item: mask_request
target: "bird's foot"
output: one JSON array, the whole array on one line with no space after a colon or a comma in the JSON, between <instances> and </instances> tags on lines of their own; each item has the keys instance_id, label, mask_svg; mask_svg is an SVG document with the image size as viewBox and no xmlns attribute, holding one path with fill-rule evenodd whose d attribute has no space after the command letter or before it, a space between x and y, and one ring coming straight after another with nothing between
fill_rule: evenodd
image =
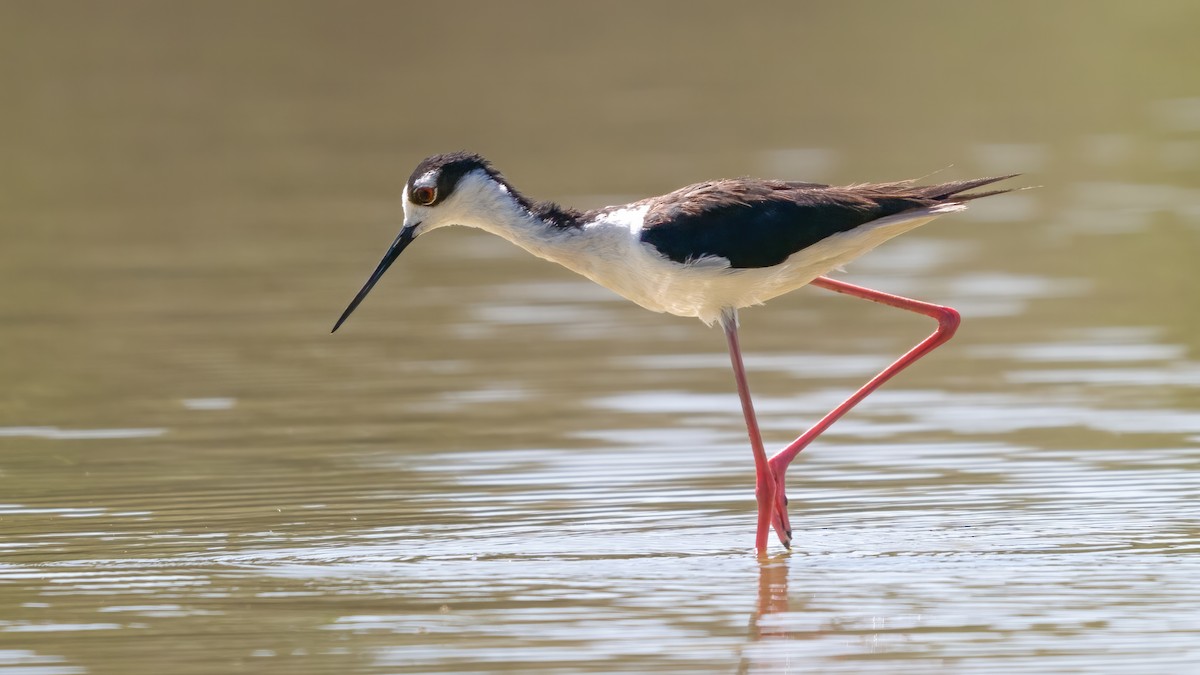
<instances>
[{"instance_id":1,"label":"bird's foot","mask_svg":"<svg viewBox=\"0 0 1200 675\"><path fill-rule=\"evenodd\" d=\"M774 529L780 541L785 547L791 549L792 532L787 512L787 499L784 493L784 482L781 476L777 477L772 476L756 485L756 496L758 503L758 533L756 539L756 547L760 554L766 553L766 544L770 529Z\"/></svg>"},{"instance_id":2,"label":"bird's foot","mask_svg":"<svg viewBox=\"0 0 1200 675\"><path fill-rule=\"evenodd\" d=\"M786 466L773 466L771 472L775 482L772 525L781 543L787 548L791 549L792 535L792 530L787 510L788 502L786 495L785 480Z\"/></svg>"}]
</instances>

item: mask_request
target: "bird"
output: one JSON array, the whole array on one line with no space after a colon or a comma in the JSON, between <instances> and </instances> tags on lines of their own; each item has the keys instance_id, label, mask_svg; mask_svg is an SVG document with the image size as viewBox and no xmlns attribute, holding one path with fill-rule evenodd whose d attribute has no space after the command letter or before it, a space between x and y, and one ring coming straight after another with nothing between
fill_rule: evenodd
<instances>
[{"instance_id":1,"label":"bird","mask_svg":"<svg viewBox=\"0 0 1200 675\"><path fill-rule=\"evenodd\" d=\"M697 319L723 329L755 466L757 511L755 552L766 555L771 528L785 548L791 548L793 536L785 493L785 473L792 460L826 429L886 381L951 338L960 323L960 314L952 308L899 296L830 278L828 274L886 241L941 216L963 211L972 200L1012 191L1008 189L976 190L1019 175L1015 174L925 185L912 180L839 186L748 177L706 181L633 202L584 211L524 196L482 155L463 151L432 155L419 162L403 187L403 226L376 268L337 320L331 332L336 332L405 249L420 236L449 225L474 227L499 236L538 257L557 263L649 310ZM870 380L790 444L769 457L766 452L752 402L739 341L737 312L807 285L925 315L938 322L935 331Z\"/></svg>"}]
</instances>

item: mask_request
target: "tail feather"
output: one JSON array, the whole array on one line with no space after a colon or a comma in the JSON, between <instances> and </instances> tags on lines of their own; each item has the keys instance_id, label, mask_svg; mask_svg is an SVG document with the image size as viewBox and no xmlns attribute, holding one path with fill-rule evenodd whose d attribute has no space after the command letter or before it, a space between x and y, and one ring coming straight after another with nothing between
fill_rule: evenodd
<instances>
[{"instance_id":1,"label":"tail feather","mask_svg":"<svg viewBox=\"0 0 1200 675\"><path fill-rule=\"evenodd\" d=\"M867 197L876 201L885 200L899 200L896 204L897 209L926 207L939 203L951 204L964 202L1027 188L999 189L973 193L967 191L1015 177L1021 174L1007 175L949 182L931 185L915 185L915 180L909 180L885 183L873 183L850 185L840 189L862 197Z\"/></svg>"},{"instance_id":2,"label":"tail feather","mask_svg":"<svg viewBox=\"0 0 1200 675\"><path fill-rule=\"evenodd\" d=\"M1002 176L950 182L936 185L911 188L923 198L946 202L963 202L994 195L1012 192L1014 189L1002 189L971 193L966 192L973 189L1016 177L1021 174L1012 174Z\"/></svg>"}]
</instances>

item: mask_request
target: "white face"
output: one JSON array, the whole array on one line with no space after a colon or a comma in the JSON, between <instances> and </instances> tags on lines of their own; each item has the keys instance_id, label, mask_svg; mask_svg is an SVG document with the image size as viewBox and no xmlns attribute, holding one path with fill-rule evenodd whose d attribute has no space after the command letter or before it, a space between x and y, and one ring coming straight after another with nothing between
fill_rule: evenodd
<instances>
[{"instance_id":1,"label":"white face","mask_svg":"<svg viewBox=\"0 0 1200 675\"><path fill-rule=\"evenodd\" d=\"M415 227L414 236L435 228L439 209L435 206L431 206L414 201L414 197L424 202L437 202L440 195L437 194L437 177L435 172L428 172L411 183L405 185L403 205L404 215L405 213L403 228Z\"/></svg>"},{"instance_id":2,"label":"white face","mask_svg":"<svg viewBox=\"0 0 1200 675\"><path fill-rule=\"evenodd\" d=\"M432 171L420 176L404 189L404 228L415 227L414 236L442 227L453 225L481 226L507 202L511 202L506 188L492 179L481 169L466 174L445 194L439 193L438 174Z\"/></svg>"}]
</instances>

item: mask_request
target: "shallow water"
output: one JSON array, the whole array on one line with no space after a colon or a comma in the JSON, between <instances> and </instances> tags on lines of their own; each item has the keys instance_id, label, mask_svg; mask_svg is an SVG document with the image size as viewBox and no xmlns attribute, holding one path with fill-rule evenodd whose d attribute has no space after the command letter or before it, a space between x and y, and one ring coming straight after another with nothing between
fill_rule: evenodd
<instances>
[{"instance_id":1,"label":"shallow water","mask_svg":"<svg viewBox=\"0 0 1200 675\"><path fill-rule=\"evenodd\" d=\"M0 104L0 319L0 673L612 672L1093 673L1189 672L1200 668L1200 274L1200 110L1192 4L1014 3L989 9L957 4L773 7L731 16L724 5L625 5L625 11L457 5L453 11L396 4L6 5L0 8L0 79L9 93ZM528 193L586 207L623 200L718 175L754 174L836 182L1025 171L1018 184L1043 187L986 201L888 244L849 267L843 279L960 308L965 324L952 342L872 396L801 455L788 475L795 548L753 556L753 471L720 333L691 320L651 314L483 233L447 230L414 245L338 335L327 331L396 232L399 186L421 155L465 146L486 153ZM743 339L761 421L771 444L781 446L932 328L923 319L808 288L743 313Z\"/></svg>"}]
</instances>

